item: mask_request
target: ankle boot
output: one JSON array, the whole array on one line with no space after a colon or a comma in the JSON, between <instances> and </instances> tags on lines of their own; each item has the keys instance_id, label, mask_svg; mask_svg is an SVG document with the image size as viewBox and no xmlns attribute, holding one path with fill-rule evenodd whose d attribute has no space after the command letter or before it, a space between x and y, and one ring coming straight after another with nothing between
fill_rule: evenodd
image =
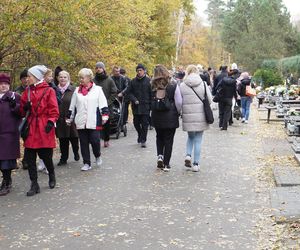
<instances>
[{"instance_id":1,"label":"ankle boot","mask_svg":"<svg viewBox=\"0 0 300 250\"><path fill-rule=\"evenodd\" d=\"M27 196L32 196L38 193L40 193L40 188L38 183L37 182L33 182L32 181L31 186L30 190L27 192Z\"/></svg>"},{"instance_id":2,"label":"ankle boot","mask_svg":"<svg viewBox=\"0 0 300 250\"><path fill-rule=\"evenodd\" d=\"M9 187L7 182L3 179L0 189L0 196L2 196L7 195L10 191L10 187Z\"/></svg>"},{"instance_id":3,"label":"ankle boot","mask_svg":"<svg viewBox=\"0 0 300 250\"><path fill-rule=\"evenodd\" d=\"M56 184L56 181L55 174L53 173L50 174L49 172L49 185L50 189L53 189L54 188Z\"/></svg>"}]
</instances>

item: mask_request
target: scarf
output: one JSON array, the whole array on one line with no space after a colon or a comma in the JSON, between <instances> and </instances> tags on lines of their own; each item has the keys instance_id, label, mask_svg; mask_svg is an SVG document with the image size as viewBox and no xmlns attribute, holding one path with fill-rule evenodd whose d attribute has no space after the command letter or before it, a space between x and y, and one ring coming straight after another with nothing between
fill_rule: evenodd
<instances>
[{"instance_id":1,"label":"scarf","mask_svg":"<svg viewBox=\"0 0 300 250\"><path fill-rule=\"evenodd\" d=\"M91 88L92 88L93 84L93 82L91 82L87 85L89 86L87 86L80 84L79 88L78 93L80 93L84 96L86 96Z\"/></svg>"},{"instance_id":2,"label":"scarf","mask_svg":"<svg viewBox=\"0 0 300 250\"><path fill-rule=\"evenodd\" d=\"M62 94L63 95L69 86L70 84L70 82L68 82L65 86L61 87L63 86L58 85L58 87L60 91Z\"/></svg>"},{"instance_id":3,"label":"scarf","mask_svg":"<svg viewBox=\"0 0 300 250\"><path fill-rule=\"evenodd\" d=\"M100 82L104 80L108 77L105 71L101 73L96 73L95 78L96 81L99 82Z\"/></svg>"}]
</instances>

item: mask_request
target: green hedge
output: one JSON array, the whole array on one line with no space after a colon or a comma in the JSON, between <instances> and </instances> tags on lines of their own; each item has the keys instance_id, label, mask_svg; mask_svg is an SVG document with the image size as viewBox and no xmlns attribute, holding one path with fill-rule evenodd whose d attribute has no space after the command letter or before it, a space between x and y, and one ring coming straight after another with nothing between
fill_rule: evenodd
<instances>
[{"instance_id":1,"label":"green hedge","mask_svg":"<svg viewBox=\"0 0 300 250\"><path fill-rule=\"evenodd\" d=\"M259 69L254 73L253 77L254 81L255 81L260 84L263 88L267 88L267 87L276 85L280 85L284 83L284 79L282 78L281 74L277 71L273 69Z\"/></svg>"}]
</instances>

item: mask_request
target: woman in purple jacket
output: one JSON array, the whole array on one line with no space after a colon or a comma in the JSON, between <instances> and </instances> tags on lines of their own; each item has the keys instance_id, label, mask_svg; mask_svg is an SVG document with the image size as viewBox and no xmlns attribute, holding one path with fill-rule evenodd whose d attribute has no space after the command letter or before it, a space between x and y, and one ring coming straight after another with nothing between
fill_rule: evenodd
<instances>
[{"instance_id":1,"label":"woman in purple jacket","mask_svg":"<svg viewBox=\"0 0 300 250\"><path fill-rule=\"evenodd\" d=\"M8 194L10 190L12 183L11 174L11 170L15 168L17 164L16 159L20 157L20 153L19 134L18 128L20 121L20 117L18 113L20 102L20 98L19 94L9 91L10 85L10 76L5 73L0 73L0 141L3 146L0 149L0 169L2 173L3 177L2 183L0 189L0 196Z\"/></svg>"}]
</instances>

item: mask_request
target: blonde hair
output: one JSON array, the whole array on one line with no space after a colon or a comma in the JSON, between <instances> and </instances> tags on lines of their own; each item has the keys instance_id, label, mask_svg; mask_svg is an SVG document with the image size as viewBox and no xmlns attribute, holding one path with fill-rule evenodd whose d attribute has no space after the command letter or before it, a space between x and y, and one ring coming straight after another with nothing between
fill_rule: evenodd
<instances>
[{"instance_id":1,"label":"blonde hair","mask_svg":"<svg viewBox=\"0 0 300 250\"><path fill-rule=\"evenodd\" d=\"M48 68L47 67L46 73L45 71L44 78L45 78L51 75L53 76L53 72L52 69Z\"/></svg>"},{"instance_id":2,"label":"blonde hair","mask_svg":"<svg viewBox=\"0 0 300 250\"><path fill-rule=\"evenodd\" d=\"M59 72L58 76L59 78L60 74L64 74L67 75L69 82L70 80L70 75L67 71L63 70Z\"/></svg>"},{"instance_id":3,"label":"blonde hair","mask_svg":"<svg viewBox=\"0 0 300 250\"><path fill-rule=\"evenodd\" d=\"M93 72L91 69L87 68L83 68L79 71L78 76L80 77L84 77L86 76L90 78L91 81L94 77Z\"/></svg>"},{"instance_id":4,"label":"blonde hair","mask_svg":"<svg viewBox=\"0 0 300 250\"><path fill-rule=\"evenodd\" d=\"M193 73L199 74L199 71L196 65L188 65L186 69L186 74L189 75Z\"/></svg>"}]
</instances>

